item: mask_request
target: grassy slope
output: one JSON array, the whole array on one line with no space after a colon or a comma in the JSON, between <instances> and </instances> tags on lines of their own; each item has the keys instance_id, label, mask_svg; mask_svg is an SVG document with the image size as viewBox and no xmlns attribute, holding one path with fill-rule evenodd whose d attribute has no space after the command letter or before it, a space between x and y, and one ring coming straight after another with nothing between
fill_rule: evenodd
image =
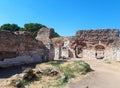
<instances>
[{"instance_id":1,"label":"grassy slope","mask_svg":"<svg viewBox=\"0 0 120 88\"><path fill-rule=\"evenodd\" d=\"M37 64L35 68L32 70L36 71L40 69L45 69L43 70L50 68L48 69L53 69L57 71L59 73L55 76L48 75L44 74L46 73L40 74L36 77L38 77L38 80L36 81L28 82L24 80L22 80L20 81L24 84L22 85L29 86L29 88L61 88L65 87L66 84L70 82L71 82L71 80L79 78L84 75L84 76L89 72L91 71L90 65L85 62L81 60L77 61L73 61L63 62L56 61L50 62L39 64ZM11 86L7 87L10 88L10 87ZM8 83L3 83L6 84Z\"/></svg>"}]
</instances>

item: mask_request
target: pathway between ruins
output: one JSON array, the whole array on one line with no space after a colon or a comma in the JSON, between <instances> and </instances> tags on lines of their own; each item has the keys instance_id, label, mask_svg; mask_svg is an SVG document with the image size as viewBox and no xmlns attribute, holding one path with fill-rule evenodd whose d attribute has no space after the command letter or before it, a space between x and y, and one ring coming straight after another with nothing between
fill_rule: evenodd
<instances>
[{"instance_id":1,"label":"pathway between ruins","mask_svg":"<svg viewBox=\"0 0 120 88\"><path fill-rule=\"evenodd\" d=\"M90 67L96 71L91 75L85 78L84 78L81 80L75 83L71 84L70 84L69 88L120 88L120 70L115 69L110 66L102 61L100 60L84 60L87 62L92 66Z\"/></svg>"}]
</instances>

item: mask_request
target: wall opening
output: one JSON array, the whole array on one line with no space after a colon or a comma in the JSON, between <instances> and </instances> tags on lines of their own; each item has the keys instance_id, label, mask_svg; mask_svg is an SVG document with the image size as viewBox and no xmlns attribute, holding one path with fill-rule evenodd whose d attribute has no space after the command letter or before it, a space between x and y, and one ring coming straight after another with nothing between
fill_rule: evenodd
<instances>
[{"instance_id":1,"label":"wall opening","mask_svg":"<svg viewBox=\"0 0 120 88\"><path fill-rule=\"evenodd\" d=\"M97 45L96 47L95 45L95 52L96 50L95 55L96 59L103 59L104 57L104 53L105 47L101 45Z\"/></svg>"},{"instance_id":2,"label":"wall opening","mask_svg":"<svg viewBox=\"0 0 120 88\"><path fill-rule=\"evenodd\" d=\"M83 48L80 44L79 46L77 46L75 51L77 51L75 53L77 58L82 58L83 56Z\"/></svg>"}]
</instances>

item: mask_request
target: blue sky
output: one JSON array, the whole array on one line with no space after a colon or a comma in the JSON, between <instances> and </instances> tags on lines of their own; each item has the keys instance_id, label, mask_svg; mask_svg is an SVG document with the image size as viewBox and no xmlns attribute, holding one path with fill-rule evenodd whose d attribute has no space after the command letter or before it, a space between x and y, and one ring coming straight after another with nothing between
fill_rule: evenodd
<instances>
[{"instance_id":1,"label":"blue sky","mask_svg":"<svg viewBox=\"0 0 120 88\"><path fill-rule=\"evenodd\" d=\"M87 29L106 28L115 28L120 29L120 0L0 0L0 25L7 23L15 23L22 27L25 23L31 23L29 22L40 23L46 25L47 27L54 28L60 35L65 36L70 36L75 35L76 31L82 29Z\"/></svg>"}]
</instances>

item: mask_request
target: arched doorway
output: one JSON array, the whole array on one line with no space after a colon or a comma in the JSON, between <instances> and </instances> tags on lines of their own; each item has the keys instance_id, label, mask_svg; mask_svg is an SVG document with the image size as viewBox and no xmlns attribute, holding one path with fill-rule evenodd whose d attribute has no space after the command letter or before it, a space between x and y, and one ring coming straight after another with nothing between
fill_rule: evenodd
<instances>
[{"instance_id":1,"label":"arched doorway","mask_svg":"<svg viewBox=\"0 0 120 88\"><path fill-rule=\"evenodd\" d=\"M96 48L95 49L96 53L95 51L95 57L98 59L103 59L104 57L104 53L105 47L102 45L98 45L94 47Z\"/></svg>"},{"instance_id":2,"label":"arched doorway","mask_svg":"<svg viewBox=\"0 0 120 88\"><path fill-rule=\"evenodd\" d=\"M81 41L81 42L78 43L75 49L75 54L77 58L82 58L83 56L83 49L87 47L86 43Z\"/></svg>"},{"instance_id":3,"label":"arched doorway","mask_svg":"<svg viewBox=\"0 0 120 88\"><path fill-rule=\"evenodd\" d=\"M80 45L77 46L75 51L77 51L75 53L77 58L82 58L83 56L83 47Z\"/></svg>"}]
</instances>

